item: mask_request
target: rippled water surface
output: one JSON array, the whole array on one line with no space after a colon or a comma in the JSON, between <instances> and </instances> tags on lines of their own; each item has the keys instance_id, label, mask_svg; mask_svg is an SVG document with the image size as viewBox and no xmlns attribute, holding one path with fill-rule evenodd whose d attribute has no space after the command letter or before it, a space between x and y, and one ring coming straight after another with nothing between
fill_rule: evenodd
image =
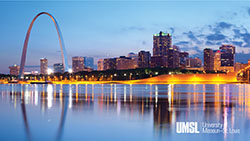
<instances>
[{"instance_id":1,"label":"rippled water surface","mask_svg":"<svg viewBox=\"0 0 250 141\"><path fill-rule=\"evenodd\" d=\"M235 84L211 85L181 85L177 84L163 85L134 85L112 84L62 85L32 85L10 84L1 84L0 89L0 140L89 140L94 140L137 141L141 140L145 141L150 140L201 140L205 141L216 140L247 140L250 136L250 85L245 84L233 85ZM222 123L223 129L228 131L223 133L176 134L176 122L187 122L190 121L198 122L200 131L201 122L214 123ZM237 129L241 133L229 133L230 129Z\"/></svg>"}]
</instances>

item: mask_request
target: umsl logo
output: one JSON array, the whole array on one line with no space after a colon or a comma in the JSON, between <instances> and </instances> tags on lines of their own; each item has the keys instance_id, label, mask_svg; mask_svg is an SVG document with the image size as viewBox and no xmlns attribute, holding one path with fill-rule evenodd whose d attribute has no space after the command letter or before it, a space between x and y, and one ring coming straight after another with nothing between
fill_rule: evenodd
<instances>
[{"instance_id":1,"label":"umsl logo","mask_svg":"<svg viewBox=\"0 0 250 141\"><path fill-rule=\"evenodd\" d=\"M179 133L200 133L198 130L198 123L196 122L176 122L176 132Z\"/></svg>"}]
</instances>

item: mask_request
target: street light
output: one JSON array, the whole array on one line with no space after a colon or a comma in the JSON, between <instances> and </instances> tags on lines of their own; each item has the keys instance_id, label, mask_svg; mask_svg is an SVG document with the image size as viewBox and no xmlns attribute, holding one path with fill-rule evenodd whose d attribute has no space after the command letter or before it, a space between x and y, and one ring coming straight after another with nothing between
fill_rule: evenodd
<instances>
[{"instance_id":1,"label":"street light","mask_svg":"<svg viewBox=\"0 0 250 141\"><path fill-rule=\"evenodd\" d=\"M71 73L73 72L72 69L69 69L68 72Z\"/></svg>"}]
</instances>

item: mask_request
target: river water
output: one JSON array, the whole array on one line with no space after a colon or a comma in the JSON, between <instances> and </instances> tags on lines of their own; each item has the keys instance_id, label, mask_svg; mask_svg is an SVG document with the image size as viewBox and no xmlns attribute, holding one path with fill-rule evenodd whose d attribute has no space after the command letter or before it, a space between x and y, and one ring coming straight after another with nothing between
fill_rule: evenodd
<instances>
[{"instance_id":1,"label":"river water","mask_svg":"<svg viewBox=\"0 0 250 141\"><path fill-rule=\"evenodd\" d=\"M101 84L65 85L54 85L50 84L46 85L38 84L32 85L10 84L0 84L0 140L81 140L96 141L105 140L123 141L188 140L201 140L205 141L216 140L247 140L250 136L250 85L246 84L207 84L185 85L177 84L155 85L147 85ZM176 122L183 122L188 123L193 122L197 123L197 129L200 133L177 133Z\"/></svg>"}]
</instances>

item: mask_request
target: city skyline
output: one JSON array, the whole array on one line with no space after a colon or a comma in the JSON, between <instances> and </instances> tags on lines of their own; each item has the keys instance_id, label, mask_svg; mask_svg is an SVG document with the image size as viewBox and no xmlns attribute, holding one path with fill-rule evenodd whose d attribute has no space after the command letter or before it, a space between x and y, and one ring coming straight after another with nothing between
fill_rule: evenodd
<instances>
[{"instance_id":1,"label":"city skyline","mask_svg":"<svg viewBox=\"0 0 250 141\"><path fill-rule=\"evenodd\" d=\"M186 16L190 19L185 24L181 23L184 19L177 18L183 11L178 11L185 6L179 5L176 9L169 10L171 14L175 14L177 17L170 16L169 20L165 18L161 19L160 17L166 17L165 10L160 8L162 3L165 7L168 3L160 2L153 5L149 2L141 2L140 12L135 14L127 23L125 18L116 18L123 14L132 15L135 9L133 2L110 3L91 2L87 3L81 2L65 2L61 3L53 9L49 7L58 4L55 2L47 2L46 8L44 8L42 2L30 2L13 4L6 2L2 2L3 10L7 12L9 7L13 7L17 10L22 6L27 7L27 10L33 9L34 12L22 12L14 14L15 10L9 13L8 17L1 15L4 25L8 23L4 23L9 20L8 26L4 30L2 25L1 42L3 47L1 47L1 59L8 57L8 61L1 62L1 66L0 73L8 73L8 67L14 64L19 64L24 37L30 21L40 9L52 13L59 22L65 42L66 49L69 57L68 61L70 64L72 56L93 56L95 59L95 65L99 58L111 58L117 56L122 56L126 55L130 52L138 52L142 50L150 51L152 55L152 35L162 30L173 34L173 44L179 46L181 50L189 52L191 56L203 58L200 54L202 54L204 48L210 48L214 49L220 46L217 42L226 43L226 39L234 43L236 47L236 61L246 63L248 59L245 55L248 55L248 47L241 47L247 44L248 33L244 18L250 18L247 7L244 6L244 2L235 5L235 2L217 2L215 7L213 7L214 2L207 2L208 6L203 11L209 10L208 19L202 19L196 22L192 21L196 18L202 16L197 14L192 18L190 14L200 9L199 4L205 4L202 2L195 3L196 10L188 11ZM39 64L39 59L46 56L50 61L49 66L55 63L61 62L60 52L58 52L59 46L54 28L52 22L45 16L41 16L35 24L31 36L27 57L27 65L30 66ZM77 13L73 13L73 9L81 11L76 4L81 4L91 5L94 10L100 6L103 8L88 14L85 20L80 20L77 16L81 17ZM117 11L117 14L113 14L112 11L106 11L104 16L107 20L93 18L92 16L97 15L105 9L109 9L110 7L123 8ZM154 7L161 14L155 17L155 12L151 12L152 19L148 21L143 12ZM196 34L194 29L197 25L198 29L209 30L202 36ZM200 46L196 46L204 36L211 42L205 43L210 45L205 45L201 41ZM61 11L67 3L72 11L67 13ZM223 18L219 20L216 18L230 14L231 19ZM227 13L224 11L229 11L233 7L237 9L234 13ZM237 42L230 39L236 36L237 31L239 38ZM230 33L226 34L221 32L231 30L235 33ZM176 5L177 3L171 1L170 5ZM183 10L190 10L190 7L185 7ZM215 16L215 11L217 12L221 16ZM157 26L152 26L154 23L152 21L156 22ZM226 8L222 9L224 4L226 4ZM92 27L87 30L85 26ZM131 9L131 12L127 12L127 9ZM76 28L78 28L80 32L76 32ZM168 24L161 24L168 21ZM99 41L94 43L94 39ZM210 33L213 29L214 34ZM44 29L47 27L44 31L38 29ZM239 39L243 38L244 42ZM236 26L235 20L238 22ZM183 27L187 29L179 29ZM219 33L216 30L222 31ZM236 16L231 15L239 14ZM20 22L16 22L18 19ZM244 51L244 53L238 53ZM111 15L106 15L108 13ZM92 24L94 24L96 29ZM208 24L211 26L206 26ZM7 48L11 50L10 52Z\"/></svg>"}]
</instances>

